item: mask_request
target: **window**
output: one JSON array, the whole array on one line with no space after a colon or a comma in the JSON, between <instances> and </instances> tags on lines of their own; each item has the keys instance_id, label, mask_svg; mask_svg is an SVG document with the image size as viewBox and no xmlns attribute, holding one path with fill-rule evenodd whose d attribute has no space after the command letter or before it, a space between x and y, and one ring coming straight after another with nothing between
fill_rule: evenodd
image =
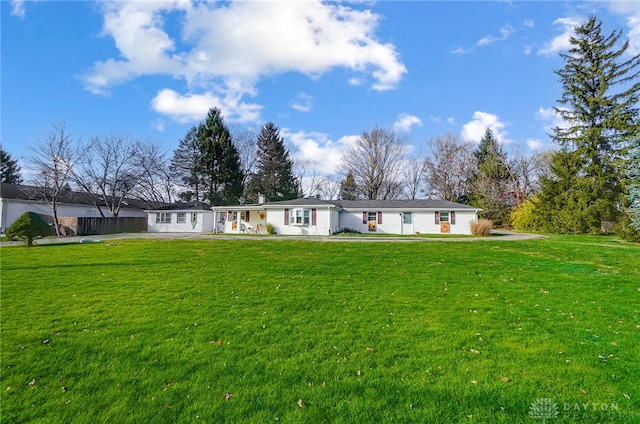
<instances>
[{"instance_id":1,"label":"window","mask_svg":"<svg viewBox=\"0 0 640 424\"><path fill-rule=\"evenodd\" d=\"M406 224L412 224L412 213L410 212L404 212L403 215L403 223Z\"/></svg>"},{"instance_id":2,"label":"window","mask_svg":"<svg viewBox=\"0 0 640 424\"><path fill-rule=\"evenodd\" d=\"M306 225L304 226L312 225L316 225L316 209L293 209L289 210L285 209L285 219L288 212L288 223L291 225Z\"/></svg>"},{"instance_id":3,"label":"window","mask_svg":"<svg viewBox=\"0 0 640 424\"><path fill-rule=\"evenodd\" d=\"M178 212L177 215L177 223L186 223L186 212Z\"/></svg>"},{"instance_id":4,"label":"window","mask_svg":"<svg viewBox=\"0 0 640 424\"><path fill-rule=\"evenodd\" d=\"M163 212L159 213L156 213L156 223L171 223L171 213Z\"/></svg>"},{"instance_id":5,"label":"window","mask_svg":"<svg viewBox=\"0 0 640 424\"><path fill-rule=\"evenodd\" d=\"M378 220L377 219L377 213L375 212L368 212L368 217L367 221L369 222Z\"/></svg>"},{"instance_id":6,"label":"window","mask_svg":"<svg viewBox=\"0 0 640 424\"><path fill-rule=\"evenodd\" d=\"M436 211L435 214L435 224L437 225L441 223L442 222L448 222L452 225L456 225L456 216L455 211L451 211L441 212Z\"/></svg>"}]
</instances>

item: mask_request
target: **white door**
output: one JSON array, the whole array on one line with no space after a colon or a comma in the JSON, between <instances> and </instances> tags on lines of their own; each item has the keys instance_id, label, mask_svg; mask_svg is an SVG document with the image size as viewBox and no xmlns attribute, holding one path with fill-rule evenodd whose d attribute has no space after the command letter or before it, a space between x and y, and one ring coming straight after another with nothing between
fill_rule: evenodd
<instances>
[{"instance_id":1,"label":"white door","mask_svg":"<svg viewBox=\"0 0 640 424\"><path fill-rule=\"evenodd\" d=\"M406 212L402 213L402 234L412 234L414 233L413 226L413 219L412 212Z\"/></svg>"}]
</instances>

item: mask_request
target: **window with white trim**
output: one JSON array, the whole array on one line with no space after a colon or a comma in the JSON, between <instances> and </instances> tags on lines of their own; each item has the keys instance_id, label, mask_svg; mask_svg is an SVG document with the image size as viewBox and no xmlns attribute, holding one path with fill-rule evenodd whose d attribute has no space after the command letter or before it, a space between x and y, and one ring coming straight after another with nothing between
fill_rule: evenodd
<instances>
[{"instance_id":1,"label":"window with white trim","mask_svg":"<svg viewBox=\"0 0 640 424\"><path fill-rule=\"evenodd\" d=\"M177 223L186 223L186 212L178 212L177 215Z\"/></svg>"},{"instance_id":2,"label":"window with white trim","mask_svg":"<svg viewBox=\"0 0 640 424\"><path fill-rule=\"evenodd\" d=\"M171 223L171 213L167 212L163 212L159 213L156 213L156 223Z\"/></svg>"},{"instance_id":3,"label":"window with white trim","mask_svg":"<svg viewBox=\"0 0 640 424\"><path fill-rule=\"evenodd\" d=\"M449 222L449 212L443 212L441 211L439 215L439 221L442 222Z\"/></svg>"},{"instance_id":4,"label":"window with white trim","mask_svg":"<svg viewBox=\"0 0 640 424\"><path fill-rule=\"evenodd\" d=\"M412 224L412 212L404 212L403 215L403 223L406 224Z\"/></svg>"},{"instance_id":5,"label":"window with white trim","mask_svg":"<svg viewBox=\"0 0 640 424\"><path fill-rule=\"evenodd\" d=\"M315 219L314 213L315 209L309 209L298 208L294 209L289 209L289 224L292 225L308 226L309 225L316 225L314 221Z\"/></svg>"}]
</instances>

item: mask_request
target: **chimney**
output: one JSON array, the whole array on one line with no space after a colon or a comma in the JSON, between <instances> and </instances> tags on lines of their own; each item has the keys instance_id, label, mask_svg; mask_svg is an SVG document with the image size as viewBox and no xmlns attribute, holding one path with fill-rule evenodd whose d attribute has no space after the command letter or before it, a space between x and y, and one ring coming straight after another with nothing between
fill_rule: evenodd
<instances>
[{"instance_id":1,"label":"chimney","mask_svg":"<svg viewBox=\"0 0 640 424\"><path fill-rule=\"evenodd\" d=\"M264 204L265 202L265 195L263 194L258 193L258 204Z\"/></svg>"}]
</instances>

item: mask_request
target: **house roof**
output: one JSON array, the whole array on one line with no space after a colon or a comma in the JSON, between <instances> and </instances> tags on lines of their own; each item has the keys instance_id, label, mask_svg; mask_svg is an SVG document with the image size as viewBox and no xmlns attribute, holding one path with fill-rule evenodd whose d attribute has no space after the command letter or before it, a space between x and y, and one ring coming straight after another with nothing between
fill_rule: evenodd
<instances>
[{"instance_id":1,"label":"house roof","mask_svg":"<svg viewBox=\"0 0 640 424\"><path fill-rule=\"evenodd\" d=\"M43 200L42 194L42 188L34 186L19 185L4 183L0 183L0 198L9 200L28 201L36 202ZM59 203L66 204L94 206L94 200L96 200L96 204L102 207L107 207L104 198L95 196L84 192L69 190L65 190L60 193ZM135 199L124 198L122 202L121 209L137 209L142 210L149 206L143 202ZM112 197L108 196L109 200Z\"/></svg>"},{"instance_id":2,"label":"house roof","mask_svg":"<svg viewBox=\"0 0 640 424\"><path fill-rule=\"evenodd\" d=\"M273 207L294 206L308 206L306 207L315 206L322 206L326 207L337 206L336 201L329 201L323 200L316 198L298 198L296 199L279 201L271 202L264 203L265 208Z\"/></svg>"},{"instance_id":3,"label":"house roof","mask_svg":"<svg viewBox=\"0 0 640 424\"><path fill-rule=\"evenodd\" d=\"M148 211L163 211L167 210L176 211L211 211L211 205L206 203L200 202L183 202L181 203L175 203L152 209L148 209Z\"/></svg>"},{"instance_id":4,"label":"house roof","mask_svg":"<svg viewBox=\"0 0 640 424\"><path fill-rule=\"evenodd\" d=\"M371 210L390 209L407 211L417 209L463 210L478 211L482 209L471 206L444 200L427 199L405 200L323 200L315 198L299 198L290 200L272 202L268 202L263 204L251 204L231 206L220 206L212 208L219 210L244 210L267 209L297 207L323 207L345 209Z\"/></svg>"},{"instance_id":5,"label":"house roof","mask_svg":"<svg viewBox=\"0 0 640 424\"><path fill-rule=\"evenodd\" d=\"M471 210L481 210L472 206L444 200L428 199L416 199L414 200L336 200L335 204L345 209L426 209Z\"/></svg>"}]
</instances>

